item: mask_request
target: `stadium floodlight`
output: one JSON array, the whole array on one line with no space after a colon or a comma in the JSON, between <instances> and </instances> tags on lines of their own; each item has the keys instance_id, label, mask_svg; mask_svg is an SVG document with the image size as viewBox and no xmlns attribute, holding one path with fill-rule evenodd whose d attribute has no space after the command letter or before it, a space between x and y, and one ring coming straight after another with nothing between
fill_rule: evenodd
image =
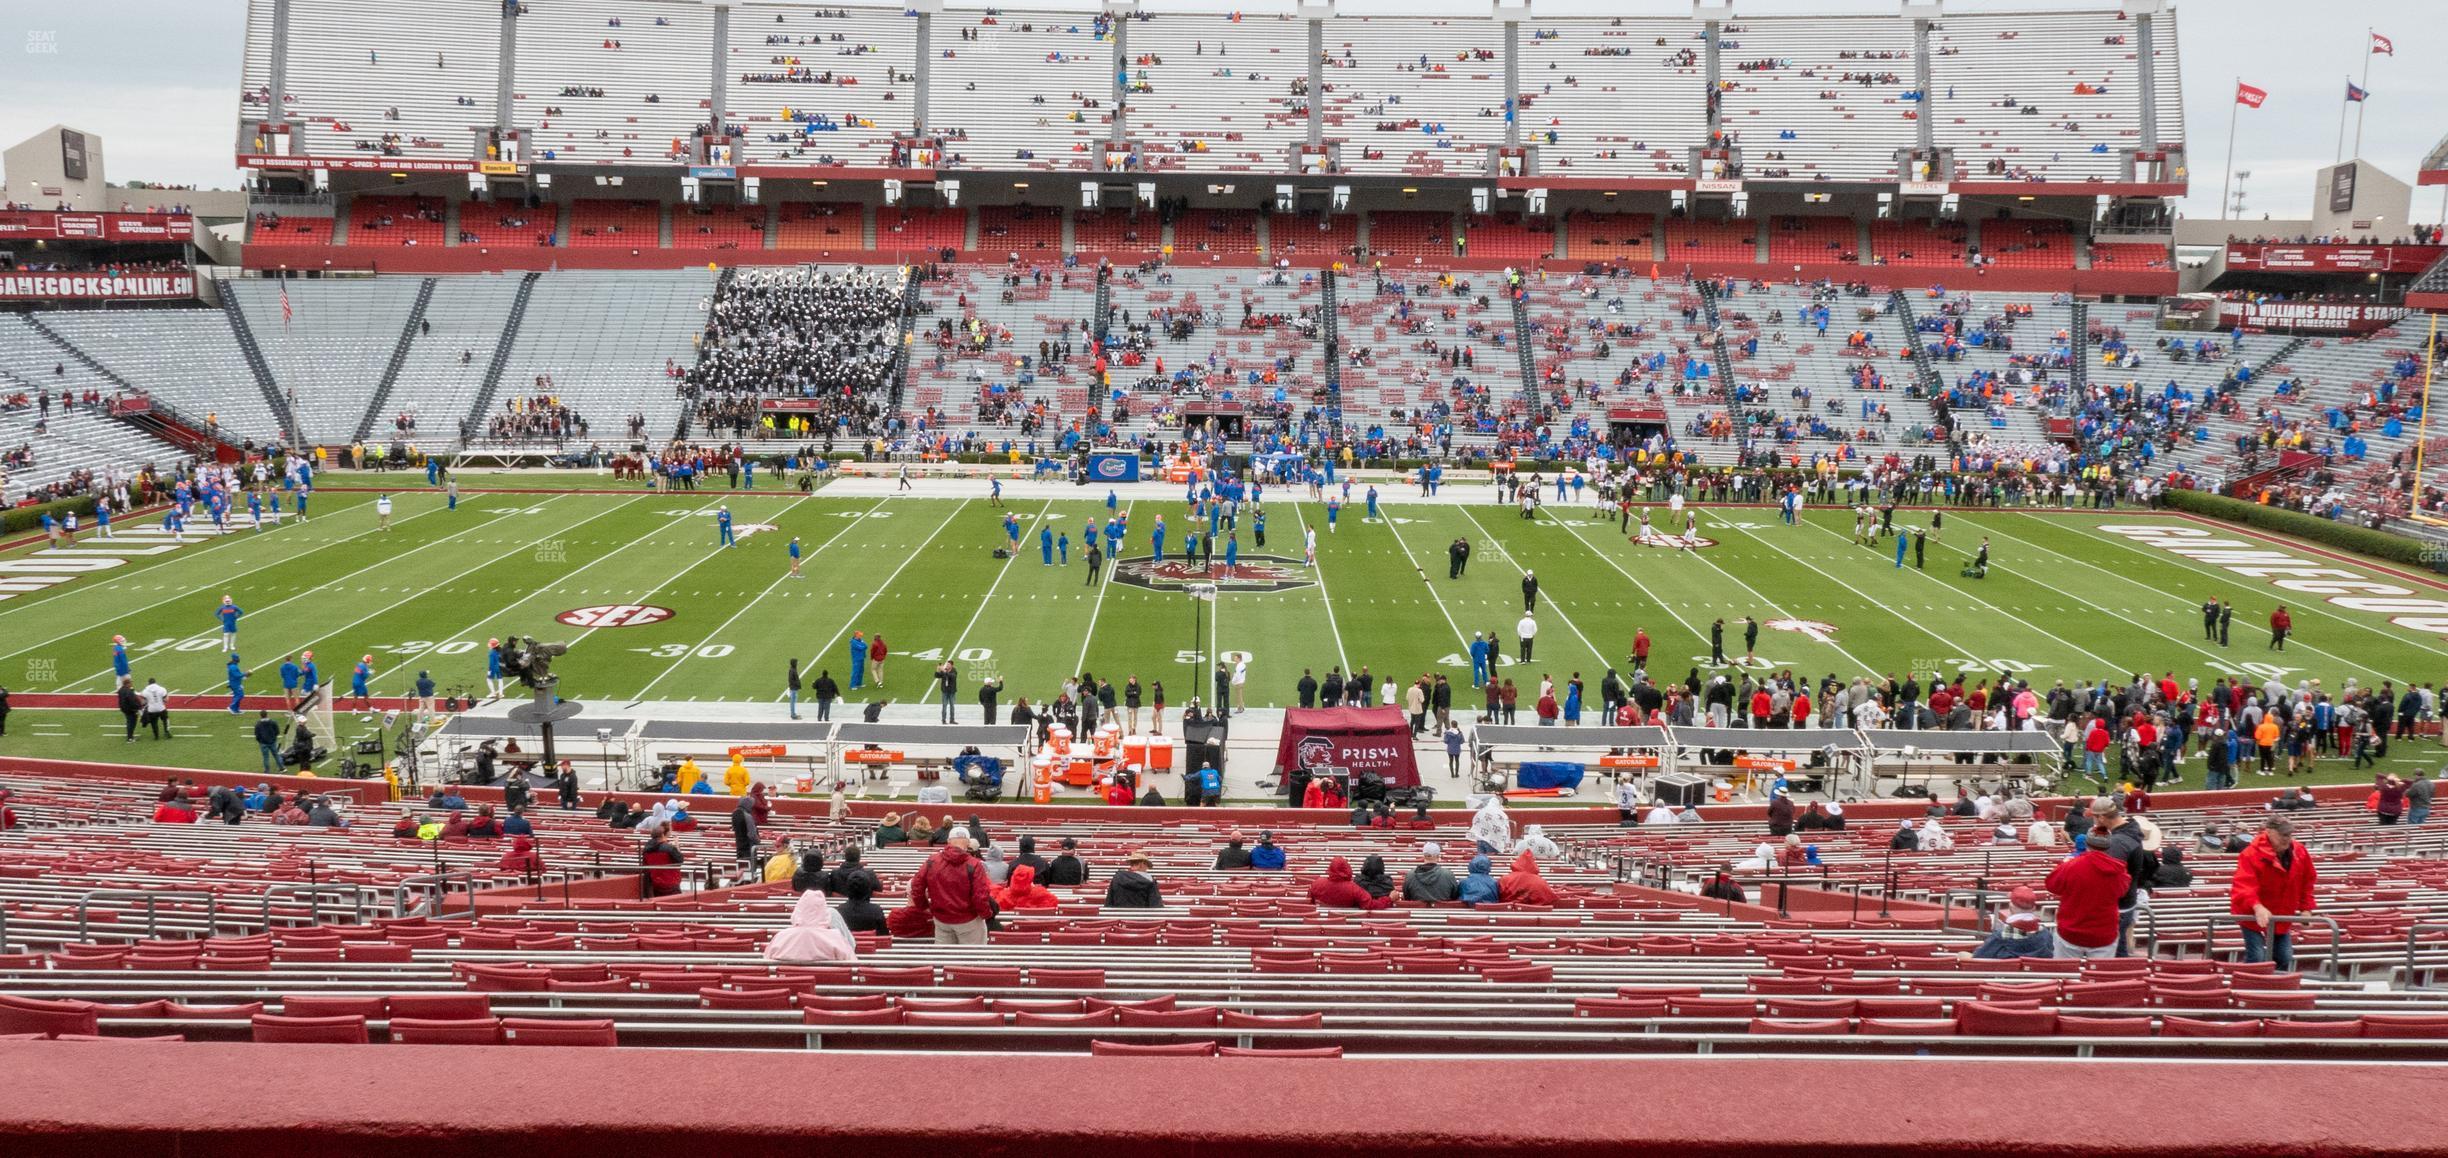
<instances>
[{"instance_id":1,"label":"stadium floodlight","mask_svg":"<svg viewBox=\"0 0 2448 1158\"><path fill-rule=\"evenodd\" d=\"M1097 182L1084 182L1080 183L1081 206L1086 209L1096 209L1099 205L1100 191Z\"/></svg>"},{"instance_id":2,"label":"stadium floodlight","mask_svg":"<svg viewBox=\"0 0 2448 1158\"><path fill-rule=\"evenodd\" d=\"M1333 212L1340 213L1349 211L1352 192L1351 186L1346 185L1337 185L1332 188L1331 203Z\"/></svg>"},{"instance_id":3,"label":"stadium floodlight","mask_svg":"<svg viewBox=\"0 0 2448 1158\"><path fill-rule=\"evenodd\" d=\"M1287 184L1280 184L1275 187L1275 207L1278 212L1288 213L1293 211L1296 203L1295 187Z\"/></svg>"}]
</instances>

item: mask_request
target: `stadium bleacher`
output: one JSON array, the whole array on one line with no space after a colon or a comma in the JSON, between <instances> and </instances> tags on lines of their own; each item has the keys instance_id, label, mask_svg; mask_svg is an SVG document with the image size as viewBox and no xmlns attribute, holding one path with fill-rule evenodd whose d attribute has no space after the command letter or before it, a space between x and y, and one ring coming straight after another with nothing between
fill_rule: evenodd
<instances>
[{"instance_id":1,"label":"stadium bleacher","mask_svg":"<svg viewBox=\"0 0 2448 1158\"><path fill-rule=\"evenodd\" d=\"M589 422L597 439L616 437L624 417L640 415L649 437L666 437L675 430L683 407L669 380L673 365L686 361L693 336L702 328L715 286L715 274L701 268L612 274L570 270L538 278L497 388L496 400L548 396Z\"/></svg>"},{"instance_id":2,"label":"stadium bleacher","mask_svg":"<svg viewBox=\"0 0 2448 1158\"><path fill-rule=\"evenodd\" d=\"M896 136L907 126L914 104L915 21L905 9L775 6L743 12L729 26L726 121L741 126L736 142L743 162L833 163L851 166L881 166L892 161Z\"/></svg>"},{"instance_id":3,"label":"stadium bleacher","mask_svg":"<svg viewBox=\"0 0 2448 1158\"><path fill-rule=\"evenodd\" d=\"M1279 172L1288 169L1292 151L1307 137L1307 28L1303 22L1279 14L1133 13L1127 28L1128 122L1132 138L1142 146L1141 167L1152 171L1232 172Z\"/></svg>"},{"instance_id":4,"label":"stadium bleacher","mask_svg":"<svg viewBox=\"0 0 2448 1158\"><path fill-rule=\"evenodd\" d=\"M419 278L379 278L344 280L240 280L229 285L263 355L288 397L304 438L322 444L343 444L353 439L401 335L422 284Z\"/></svg>"}]
</instances>

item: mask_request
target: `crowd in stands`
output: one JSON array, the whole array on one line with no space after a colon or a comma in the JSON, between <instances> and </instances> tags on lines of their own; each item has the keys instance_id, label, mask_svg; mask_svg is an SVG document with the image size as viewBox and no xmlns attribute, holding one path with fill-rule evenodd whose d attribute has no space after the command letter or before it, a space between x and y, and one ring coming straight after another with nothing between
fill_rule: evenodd
<instances>
[{"instance_id":1,"label":"crowd in stands","mask_svg":"<svg viewBox=\"0 0 2448 1158\"><path fill-rule=\"evenodd\" d=\"M499 442L534 442L557 443L585 439L588 435L587 421L561 402L552 392L553 385L549 376L537 376L534 395L506 400L501 411L492 416L485 429L485 438Z\"/></svg>"},{"instance_id":2,"label":"crowd in stands","mask_svg":"<svg viewBox=\"0 0 2448 1158\"><path fill-rule=\"evenodd\" d=\"M698 362L681 373L678 388L708 428L746 435L758 421L762 399L787 398L818 404L819 412L793 414L856 433L870 433L883 418L885 398L899 364L898 329L905 290L898 270L734 270L723 281L698 344Z\"/></svg>"}]
</instances>

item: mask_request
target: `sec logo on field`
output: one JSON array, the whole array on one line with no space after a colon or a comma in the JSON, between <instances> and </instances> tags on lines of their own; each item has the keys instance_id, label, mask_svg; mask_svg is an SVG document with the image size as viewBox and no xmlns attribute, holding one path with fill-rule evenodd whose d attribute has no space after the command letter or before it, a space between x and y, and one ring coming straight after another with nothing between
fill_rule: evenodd
<instances>
[{"instance_id":1,"label":"sec logo on field","mask_svg":"<svg viewBox=\"0 0 2448 1158\"><path fill-rule=\"evenodd\" d=\"M589 628L605 628L639 626L662 622L671 618L674 613L670 608L650 605L596 605L565 611L554 618L565 625Z\"/></svg>"}]
</instances>

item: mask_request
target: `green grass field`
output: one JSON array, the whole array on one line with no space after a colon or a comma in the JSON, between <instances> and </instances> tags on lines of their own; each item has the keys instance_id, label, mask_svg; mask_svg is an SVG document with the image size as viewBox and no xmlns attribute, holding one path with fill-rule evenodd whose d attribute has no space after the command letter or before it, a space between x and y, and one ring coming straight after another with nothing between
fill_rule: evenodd
<instances>
[{"instance_id":1,"label":"green grass field","mask_svg":"<svg viewBox=\"0 0 2448 1158\"><path fill-rule=\"evenodd\" d=\"M1891 550L1852 545L1848 512L1816 511L1792 527L1767 508L1702 511L1699 551L1637 545L1588 511L1556 506L1532 523L1499 506L1385 501L1387 521L1368 523L1355 502L1329 536L1320 506L1271 501L1264 552L1243 535L1244 565L1261 553L1286 562L1251 579L1274 590L1228 590L1202 606L1177 589L1088 582L1076 541L1069 566L1041 566L1035 533L1042 524L1073 532L1104 513L1100 492L1004 501L1023 523L1023 552L1009 564L993 557L1003 514L984 499L752 492L600 494L476 492L491 479L471 477L457 512L423 488L400 493L392 531L377 531L371 493L326 484L308 522L187 544L0 602L0 679L17 692L107 692L112 634L129 638L139 682L151 676L179 692L219 692L224 681L214 609L225 592L246 609L241 642L254 693L274 692L283 655L314 649L327 679L343 683L360 653L376 657L375 694L404 695L421 667L447 688L482 688L485 639L517 633L570 642L561 692L579 700L778 700L788 659L846 678L844 648L853 629L886 637L894 655L882 694L917 699L935 662L950 656L962 668L964 705L981 675L1001 674L1006 697L1042 698L1070 671L1165 683L1173 706L1209 694L1210 655L1249 655L1252 706L1290 704L1301 668L1366 667L1401 679L1443 670L1468 698L1467 641L1474 630L1495 634L1511 655L1524 567L1542 580L1536 662L1502 671L1523 684L1580 673L1593 688L1608 667L1625 668L1635 628L1648 630L1661 679L1707 664L1709 623L1727 619L1729 651L1740 657L1741 616L1826 626L1762 630L1755 666L1819 675L1942 670L2068 682L2171 670L2207 685L2216 674L2431 682L2448 656L2448 639L2287 593L2102 527L2191 524L2130 512L1950 512L1925 570L1895 568ZM226 716L185 712L191 734L172 757L118 743L115 716L20 708L0 753L249 765L253 750ZM1187 513L1178 491L1149 489L1134 501L1124 559L1144 559L1153 518L1165 515L1176 555ZM631 626L584 626L555 619L584 607L667 607L669 618ZM2231 648L2203 641L2198 606L2213 594L2238 603ZM2283 654L2267 650L2266 614L2283 594L2296 616L2298 637ZM737 549L716 550L712 510L726 501L745 532ZM1957 574L1980 535L1990 536L1995 566L1985 581ZM1467 577L1447 580L1445 546L1462 536L1477 547ZM2313 565L2381 577L2372 564L2317 557L2301 545L2275 544ZM804 579L789 579L784 545L797 535L807 555ZM21 546L3 560L20 573L53 558ZM1300 566L1302 531L1319 528L1319 566ZM599 481L515 476L499 481L544 489Z\"/></svg>"}]
</instances>

